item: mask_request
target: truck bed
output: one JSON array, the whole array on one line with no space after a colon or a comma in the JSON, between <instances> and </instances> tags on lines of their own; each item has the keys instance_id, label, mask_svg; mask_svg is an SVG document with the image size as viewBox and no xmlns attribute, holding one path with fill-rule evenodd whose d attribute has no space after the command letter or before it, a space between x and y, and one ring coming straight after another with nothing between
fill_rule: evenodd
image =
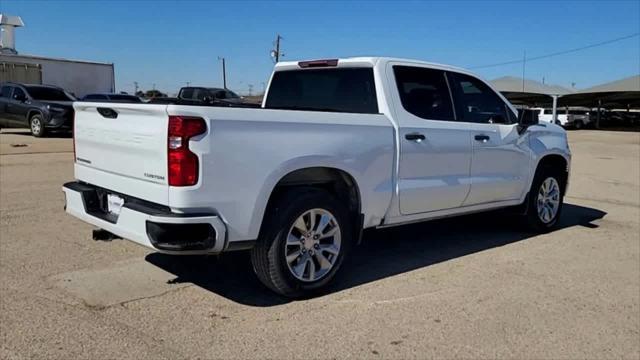
<instances>
[{"instance_id":1,"label":"truck bed","mask_svg":"<svg viewBox=\"0 0 640 360\"><path fill-rule=\"evenodd\" d=\"M282 177L302 163L341 169L355 176L362 192L374 194L363 205L375 208L365 220L375 224L383 217L390 200L394 157L394 131L390 120L384 115L231 107L146 104L127 104L74 102L76 114L75 151L75 176L79 181L126 195L134 194L137 198L168 207L175 213L211 212L221 214L229 223L228 235L230 239L251 239L257 236L262 216L272 189ZM203 118L208 128L205 133L190 140L189 148L199 157L200 176L195 186L178 187L169 186L167 180L167 127L170 114ZM105 111L118 113L116 118L104 117Z\"/></svg>"}]
</instances>

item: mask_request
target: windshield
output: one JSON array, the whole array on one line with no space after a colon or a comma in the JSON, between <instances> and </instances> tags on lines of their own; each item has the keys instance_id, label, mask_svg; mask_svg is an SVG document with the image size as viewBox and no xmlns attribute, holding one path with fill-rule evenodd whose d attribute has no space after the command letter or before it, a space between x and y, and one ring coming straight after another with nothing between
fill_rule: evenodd
<instances>
[{"instance_id":1,"label":"windshield","mask_svg":"<svg viewBox=\"0 0 640 360\"><path fill-rule=\"evenodd\" d=\"M26 86L27 91L32 98L36 100L53 101L71 101L75 100L61 90L56 88L39 86Z\"/></svg>"}]
</instances>

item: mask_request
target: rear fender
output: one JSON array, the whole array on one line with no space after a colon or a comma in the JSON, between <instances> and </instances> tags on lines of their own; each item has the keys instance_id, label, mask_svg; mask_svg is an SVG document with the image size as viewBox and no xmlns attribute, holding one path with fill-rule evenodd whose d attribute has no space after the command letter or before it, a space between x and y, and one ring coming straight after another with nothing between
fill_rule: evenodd
<instances>
[{"instance_id":1,"label":"rear fender","mask_svg":"<svg viewBox=\"0 0 640 360\"><path fill-rule=\"evenodd\" d=\"M359 196L361 203L361 208L364 213L364 205L366 202L364 195L358 185L360 183L357 172L346 166L336 158L328 156L305 156L292 159L282 164L269 174L261 188L255 204L251 222L250 233L257 235L259 232L269 200L278 183L287 175L295 171L307 168L320 167L332 168L343 171L351 176L355 182L356 186L359 190Z\"/></svg>"}]
</instances>

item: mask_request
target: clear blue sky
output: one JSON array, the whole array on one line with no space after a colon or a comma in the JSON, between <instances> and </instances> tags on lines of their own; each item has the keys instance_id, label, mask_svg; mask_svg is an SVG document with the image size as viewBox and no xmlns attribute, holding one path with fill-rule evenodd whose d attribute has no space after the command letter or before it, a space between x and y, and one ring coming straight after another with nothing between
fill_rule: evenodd
<instances>
[{"instance_id":1,"label":"clear blue sky","mask_svg":"<svg viewBox=\"0 0 640 360\"><path fill-rule=\"evenodd\" d=\"M26 27L18 30L16 37L18 51L23 53L115 63L117 90L131 91L135 80L146 90L156 83L158 89L172 93L189 81L193 84L216 86L222 83L218 56L226 56L230 89L246 92L249 83L260 91L273 66L269 54L276 32L283 35L284 60L371 55L405 57L468 67L522 58L524 50L530 57L577 47L640 32L640 1L592 1L558 2L546 1L524 2L516 1L372 2L262 2L80 1L32 1L0 0L0 12L23 17ZM586 87L640 73L640 37L570 54L527 63L526 77L566 86ZM516 64L476 70L480 75L490 79L506 75L521 76L523 66Z\"/></svg>"}]
</instances>

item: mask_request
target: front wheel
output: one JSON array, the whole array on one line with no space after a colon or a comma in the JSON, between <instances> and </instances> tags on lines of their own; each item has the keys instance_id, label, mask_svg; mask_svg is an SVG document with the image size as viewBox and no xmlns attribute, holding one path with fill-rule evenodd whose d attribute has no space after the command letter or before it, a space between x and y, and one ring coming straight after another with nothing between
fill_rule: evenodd
<instances>
[{"instance_id":1,"label":"front wheel","mask_svg":"<svg viewBox=\"0 0 640 360\"><path fill-rule=\"evenodd\" d=\"M312 188L302 188L289 191L267 211L270 212L256 245L252 250L251 257L254 271L263 284L275 292L288 297L300 297L310 295L321 290L334 278L350 249L352 241L352 226L346 207L325 191Z\"/></svg>"},{"instance_id":2,"label":"front wheel","mask_svg":"<svg viewBox=\"0 0 640 360\"><path fill-rule=\"evenodd\" d=\"M564 192L561 171L545 166L536 172L528 198L526 216L528 224L534 231L541 232L547 232L553 229L557 225L563 205Z\"/></svg>"},{"instance_id":3,"label":"front wheel","mask_svg":"<svg viewBox=\"0 0 640 360\"><path fill-rule=\"evenodd\" d=\"M30 130L32 135L36 137L43 137L45 134L45 128L43 119L41 115L37 114L32 116L29 122Z\"/></svg>"}]
</instances>

